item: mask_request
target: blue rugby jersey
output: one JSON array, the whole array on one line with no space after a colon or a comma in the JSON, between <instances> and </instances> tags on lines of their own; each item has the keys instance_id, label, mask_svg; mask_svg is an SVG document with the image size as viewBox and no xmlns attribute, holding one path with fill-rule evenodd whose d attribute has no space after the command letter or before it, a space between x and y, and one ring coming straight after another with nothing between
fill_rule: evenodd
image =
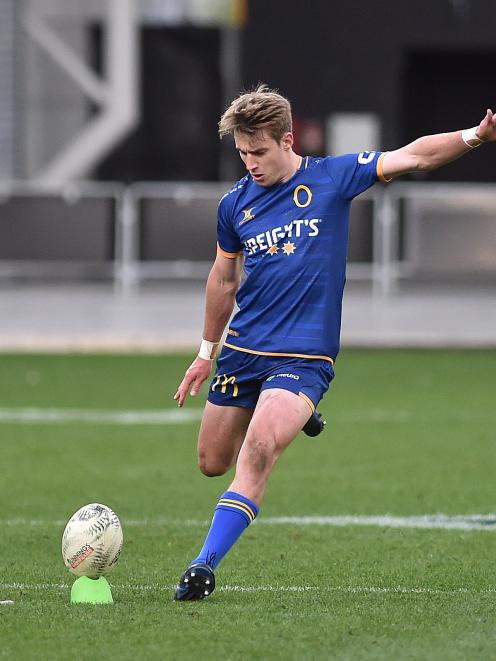
<instances>
[{"instance_id":1,"label":"blue rugby jersey","mask_svg":"<svg viewBox=\"0 0 496 661\"><path fill-rule=\"evenodd\" d=\"M382 174L382 154L378 152L363 152L359 154L320 158L304 157L298 170L292 178L286 182L265 188L259 185L248 174L220 199L217 223L218 249L224 256L234 258L243 252L246 277L237 294L236 301L239 308L230 325L225 345L234 349L262 355L286 355L335 360L339 350L342 300L345 278L350 204L352 199L375 183L378 179L385 180Z\"/></svg>"}]
</instances>

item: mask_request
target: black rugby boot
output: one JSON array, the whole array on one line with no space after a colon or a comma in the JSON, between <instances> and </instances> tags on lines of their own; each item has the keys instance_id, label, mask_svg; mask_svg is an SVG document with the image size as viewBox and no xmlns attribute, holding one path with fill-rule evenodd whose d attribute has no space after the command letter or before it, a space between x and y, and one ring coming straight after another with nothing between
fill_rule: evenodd
<instances>
[{"instance_id":1,"label":"black rugby boot","mask_svg":"<svg viewBox=\"0 0 496 661\"><path fill-rule=\"evenodd\" d=\"M326 421L322 419L321 414L315 411L311 416L302 429L305 434L311 437L314 437L318 435L323 431L326 424Z\"/></svg>"},{"instance_id":2,"label":"black rugby boot","mask_svg":"<svg viewBox=\"0 0 496 661\"><path fill-rule=\"evenodd\" d=\"M175 594L175 600L179 601L194 600L198 600L203 599L213 592L215 588L215 577L211 568L206 563L196 563L189 566L181 578L177 586Z\"/></svg>"}]
</instances>

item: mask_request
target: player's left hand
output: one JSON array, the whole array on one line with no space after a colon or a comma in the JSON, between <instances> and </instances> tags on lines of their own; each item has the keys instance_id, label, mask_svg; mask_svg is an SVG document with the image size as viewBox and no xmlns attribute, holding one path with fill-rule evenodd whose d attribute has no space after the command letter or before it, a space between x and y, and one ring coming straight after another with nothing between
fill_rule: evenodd
<instances>
[{"instance_id":1,"label":"player's left hand","mask_svg":"<svg viewBox=\"0 0 496 661\"><path fill-rule=\"evenodd\" d=\"M486 115L480 123L477 129L476 133L479 138L485 142L489 142L496 141L496 116L491 109L487 109Z\"/></svg>"}]
</instances>

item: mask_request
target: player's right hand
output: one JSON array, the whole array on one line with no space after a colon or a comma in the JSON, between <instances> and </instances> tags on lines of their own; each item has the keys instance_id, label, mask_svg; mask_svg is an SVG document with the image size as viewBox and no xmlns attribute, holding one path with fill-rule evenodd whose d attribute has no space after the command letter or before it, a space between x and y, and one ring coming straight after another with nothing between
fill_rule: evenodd
<instances>
[{"instance_id":1,"label":"player's right hand","mask_svg":"<svg viewBox=\"0 0 496 661\"><path fill-rule=\"evenodd\" d=\"M199 391L202 384L209 377L211 370L213 361L197 357L186 371L185 375L176 392L173 399L178 402L178 406L182 407L191 386L191 396L195 396Z\"/></svg>"}]
</instances>

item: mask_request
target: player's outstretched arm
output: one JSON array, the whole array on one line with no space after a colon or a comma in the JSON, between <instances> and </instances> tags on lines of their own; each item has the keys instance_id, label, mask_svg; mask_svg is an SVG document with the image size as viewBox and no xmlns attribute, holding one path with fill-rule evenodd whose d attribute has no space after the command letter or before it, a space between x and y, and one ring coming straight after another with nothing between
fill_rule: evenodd
<instances>
[{"instance_id":1,"label":"player's outstretched arm","mask_svg":"<svg viewBox=\"0 0 496 661\"><path fill-rule=\"evenodd\" d=\"M241 276L241 258L228 258L219 253L216 258L207 280L204 331L199 354L187 370L183 379L179 386L174 398L178 403L178 407L182 407L189 391L191 396L195 396L199 391L202 384L209 377L216 351L225 327L229 320L234 308L236 293L239 287Z\"/></svg>"},{"instance_id":2,"label":"player's outstretched arm","mask_svg":"<svg viewBox=\"0 0 496 661\"><path fill-rule=\"evenodd\" d=\"M482 144L496 141L496 116L491 109L488 109L485 116L478 126L461 131L424 136L401 148L385 154L382 162L384 177L388 179L405 173L417 171L429 171L440 167L462 156Z\"/></svg>"}]
</instances>

